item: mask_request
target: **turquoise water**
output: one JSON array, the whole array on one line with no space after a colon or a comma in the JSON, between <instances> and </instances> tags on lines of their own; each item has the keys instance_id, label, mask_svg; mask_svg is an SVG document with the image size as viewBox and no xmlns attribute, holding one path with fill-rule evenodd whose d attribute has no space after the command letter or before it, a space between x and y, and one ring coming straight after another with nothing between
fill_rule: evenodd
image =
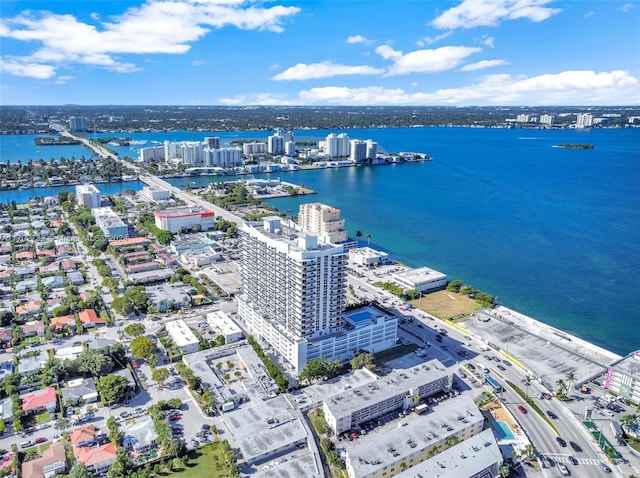
<instances>
[{"instance_id":1,"label":"turquoise water","mask_svg":"<svg viewBox=\"0 0 640 478\"><path fill-rule=\"evenodd\" d=\"M493 421L494 428L499 436L503 440L515 440L515 437L510 427L507 422L501 421Z\"/></svg>"},{"instance_id":2,"label":"turquoise water","mask_svg":"<svg viewBox=\"0 0 640 478\"><path fill-rule=\"evenodd\" d=\"M347 130L351 138L376 140L387 152L411 151L426 152L435 158L430 162L385 166L314 170L255 177L274 177L311 187L319 193L313 196L276 199L269 201L283 211L295 213L300 203L318 201L340 208L351 238L359 230L372 236L371 245L390 253L392 258L414 267L427 265L499 297L500 303L623 355L640 347L637 331L640 327L640 249L640 129L594 130L525 130L454 128ZM129 135L138 140L152 141L175 140L198 140L208 135L219 135L224 143L236 138L266 139L268 132L244 132L240 133L188 133ZM193 181L202 186L210 181L236 178L200 177L171 179L172 183L184 187ZM553 148L558 143L594 143L593 151ZM325 137L330 130L295 132L298 140ZM122 155L138 156L134 148L115 148Z\"/></svg>"}]
</instances>

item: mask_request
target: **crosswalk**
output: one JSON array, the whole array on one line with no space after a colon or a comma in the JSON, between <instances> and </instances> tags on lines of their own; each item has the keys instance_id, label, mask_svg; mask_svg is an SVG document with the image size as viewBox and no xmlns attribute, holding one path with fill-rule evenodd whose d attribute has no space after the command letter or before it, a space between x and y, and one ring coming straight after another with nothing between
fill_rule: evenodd
<instances>
[{"instance_id":1,"label":"crosswalk","mask_svg":"<svg viewBox=\"0 0 640 478\"><path fill-rule=\"evenodd\" d=\"M551 458L558 463L571 464L571 462L569 459L569 455L558 454L550 453L545 453L544 455ZM587 458L583 458L575 457L577 460L579 465L598 465L602 461L598 459Z\"/></svg>"}]
</instances>

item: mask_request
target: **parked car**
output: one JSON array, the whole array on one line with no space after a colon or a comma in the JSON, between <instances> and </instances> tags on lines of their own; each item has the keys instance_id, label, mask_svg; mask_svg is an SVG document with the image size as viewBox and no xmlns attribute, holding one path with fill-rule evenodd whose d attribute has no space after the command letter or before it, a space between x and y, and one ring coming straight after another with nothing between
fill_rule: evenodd
<instances>
[{"instance_id":1,"label":"parked car","mask_svg":"<svg viewBox=\"0 0 640 478\"><path fill-rule=\"evenodd\" d=\"M35 438L35 444L38 444L43 443L47 441L47 438L45 437L39 437Z\"/></svg>"}]
</instances>

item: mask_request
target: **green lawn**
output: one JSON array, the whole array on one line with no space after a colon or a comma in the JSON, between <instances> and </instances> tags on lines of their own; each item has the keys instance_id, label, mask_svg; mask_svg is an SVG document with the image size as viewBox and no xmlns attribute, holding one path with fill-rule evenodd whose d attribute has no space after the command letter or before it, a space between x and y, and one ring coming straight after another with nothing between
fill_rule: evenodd
<instances>
[{"instance_id":1,"label":"green lawn","mask_svg":"<svg viewBox=\"0 0 640 478\"><path fill-rule=\"evenodd\" d=\"M217 478L230 478L239 477L239 473L235 475L227 459L225 442L221 441L215 441L189 453L190 461L188 465L180 471L170 471L166 470L159 475L165 477L186 478L211 478L215 476Z\"/></svg>"}]
</instances>

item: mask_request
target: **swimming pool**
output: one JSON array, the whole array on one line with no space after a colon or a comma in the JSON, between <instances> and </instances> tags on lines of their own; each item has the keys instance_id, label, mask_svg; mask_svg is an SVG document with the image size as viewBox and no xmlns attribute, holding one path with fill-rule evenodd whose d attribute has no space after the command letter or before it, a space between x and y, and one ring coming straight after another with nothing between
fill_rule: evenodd
<instances>
[{"instance_id":1,"label":"swimming pool","mask_svg":"<svg viewBox=\"0 0 640 478\"><path fill-rule=\"evenodd\" d=\"M494 421L493 424L495 430L501 440L515 440L515 437L508 423L504 421Z\"/></svg>"},{"instance_id":2,"label":"swimming pool","mask_svg":"<svg viewBox=\"0 0 640 478\"><path fill-rule=\"evenodd\" d=\"M373 314L369 311L364 310L366 311L359 312L348 316L348 319L354 322L359 322L367 320L370 320L373 316Z\"/></svg>"}]
</instances>

